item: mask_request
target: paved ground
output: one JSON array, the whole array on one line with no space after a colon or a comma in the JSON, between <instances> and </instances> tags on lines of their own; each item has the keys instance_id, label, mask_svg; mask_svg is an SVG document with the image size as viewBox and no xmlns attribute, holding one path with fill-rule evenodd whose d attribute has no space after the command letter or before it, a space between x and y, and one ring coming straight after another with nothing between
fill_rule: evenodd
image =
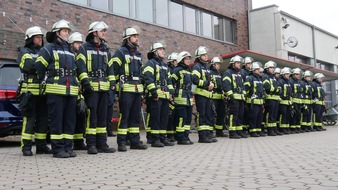
<instances>
[{"instance_id":1,"label":"paved ground","mask_svg":"<svg viewBox=\"0 0 338 190\"><path fill-rule=\"evenodd\" d=\"M276 137L266 137L235 140L227 138L219 139L219 143L211 144L202 144L196 143L191 146L177 145L173 147L157 148L150 147L147 151L132 150L122 153L89 155L84 151L78 151L77 158L61 159L53 158L49 155L41 155L29 157L23 157L19 148L19 142L7 141L0 141L0 189L142 189L166 189L170 190L179 189L210 189L214 190L221 189L297 189L334 190L338 189L338 126L331 127L325 132L317 132ZM116 147L116 137L109 137L110 146ZM197 142L197 134L192 134L192 139Z\"/></svg>"}]
</instances>

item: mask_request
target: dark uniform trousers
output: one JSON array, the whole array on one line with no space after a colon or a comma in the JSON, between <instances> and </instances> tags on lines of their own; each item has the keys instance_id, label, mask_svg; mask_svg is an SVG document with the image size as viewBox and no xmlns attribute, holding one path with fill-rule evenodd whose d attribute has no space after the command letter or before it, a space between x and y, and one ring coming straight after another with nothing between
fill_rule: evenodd
<instances>
[{"instance_id":1,"label":"dark uniform trousers","mask_svg":"<svg viewBox=\"0 0 338 190\"><path fill-rule=\"evenodd\" d=\"M244 106L245 102L242 100L230 100L229 102L228 100L229 112L230 116L229 121L229 131L242 131L243 118L244 110Z\"/></svg>"},{"instance_id":2,"label":"dark uniform trousers","mask_svg":"<svg viewBox=\"0 0 338 190\"><path fill-rule=\"evenodd\" d=\"M93 146L99 148L101 148L106 145L107 137L106 127L106 123L108 104L108 91L105 91L101 92L93 92L89 94L85 95L85 99L88 109L88 113L86 131L86 142L88 147L92 147Z\"/></svg>"},{"instance_id":3,"label":"dark uniform trousers","mask_svg":"<svg viewBox=\"0 0 338 190\"><path fill-rule=\"evenodd\" d=\"M115 92L114 92L110 90L109 93L108 106L106 122L108 123L106 125L107 129L107 133L113 134L111 133L113 133L112 128L112 120L114 108L114 106Z\"/></svg>"},{"instance_id":4,"label":"dark uniform trousers","mask_svg":"<svg viewBox=\"0 0 338 190\"><path fill-rule=\"evenodd\" d=\"M73 144L73 137L76 119L76 100L77 100L76 96L68 96L48 94L47 97L48 111L50 119L50 126L51 142L53 154L56 154L62 151L71 152Z\"/></svg>"},{"instance_id":5,"label":"dark uniform trousers","mask_svg":"<svg viewBox=\"0 0 338 190\"><path fill-rule=\"evenodd\" d=\"M33 95L30 100L31 106L32 104L32 109L31 114L25 115L24 114L23 120L22 135L21 139L22 139L21 145L23 150L28 149L26 150L31 150L32 142L32 137L34 134L35 142L37 147L44 147L46 144L46 139L48 128L48 116L47 97L45 96L37 96Z\"/></svg>"},{"instance_id":6,"label":"dark uniform trousers","mask_svg":"<svg viewBox=\"0 0 338 190\"><path fill-rule=\"evenodd\" d=\"M213 101L215 109L215 112L212 112L213 114L212 118L214 118L216 117L215 125L214 125L217 132L222 132L223 130L224 121L225 117L225 103L223 99L215 99L211 100ZM214 115L216 114L217 116Z\"/></svg>"},{"instance_id":7,"label":"dark uniform trousers","mask_svg":"<svg viewBox=\"0 0 338 190\"><path fill-rule=\"evenodd\" d=\"M159 141L163 142L165 140L166 130L167 125L169 116L169 100L165 99L161 99L155 100L150 98L149 102L149 106L150 110L149 109L150 116L149 121L149 125L151 129L151 141L154 142Z\"/></svg>"},{"instance_id":8,"label":"dark uniform trousers","mask_svg":"<svg viewBox=\"0 0 338 190\"><path fill-rule=\"evenodd\" d=\"M291 113L290 109L291 107L290 105L280 104L279 107L279 129L283 131L285 131L284 129L288 130L290 127L290 121Z\"/></svg>"},{"instance_id":9,"label":"dark uniform trousers","mask_svg":"<svg viewBox=\"0 0 338 190\"><path fill-rule=\"evenodd\" d=\"M290 128L291 130L300 129L301 113L301 104L295 103L293 104L294 110L295 110L294 115L291 115L290 120Z\"/></svg>"},{"instance_id":10,"label":"dark uniform trousers","mask_svg":"<svg viewBox=\"0 0 338 190\"><path fill-rule=\"evenodd\" d=\"M277 121L279 109L279 101L277 100L272 100L266 99L265 102L265 106L264 119L263 123L264 122L267 128L276 128L277 126Z\"/></svg>"},{"instance_id":11,"label":"dark uniform trousers","mask_svg":"<svg viewBox=\"0 0 338 190\"><path fill-rule=\"evenodd\" d=\"M174 137L176 128L174 124L175 106L170 104L169 105L169 115L167 127L167 135L168 139L170 137Z\"/></svg>"},{"instance_id":12,"label":"dark uniform trousers","mask_svg":"<svg viewBox=\"0 0 338 190\"><path fill-rule=\"evenodd\" d=\"M323 105L317 104L313 104L313 128L316 129L319 127L322 127L322 124L323 114L325 110L325 106Z\"/></svg>"},{"instance_id":13,"label":"dark uniform trousers","mask_svg":"<svg viewBox=\"0 0 338 190\"><path fill-rule=\"evenodd\" d=\"M249 131L252 132L260 133L261 131L261 124L263 120L263 105L252 104L254 105L249 104L248 107L248 115L244 115L244 117L248 116Z\"/></svg>"},{"instance_id":14,"label":"dark uniform trousers","mask_svg":"<svg viewBox=\"0 0 338 190\"><path fill-rule=\"evenodd\" d=\"M73 142L74 140L74 145L83 144L83 140L85 132L86 124L86 118L84 114L76 114L76 123L74 131L74 137Z\"/></svg>"},{"instance_id":15,"label":"dark uniform trousers","mask_svg":"<svg viewBox=\"0 0 338 190\"><path fill-rule=\"evenodd\" d=\"M191 119L192 121L192 106L178 105L176 105L175 108L173 120L173 122L176 127L176 136L177 140L182 141L190 140L189 138Z\"/></svg>"},{"instance_id":16,"label":"dark uniform trousers","mask_svg":"<svg viewBox=\"0 0 338 190\"><path fill-rule=\"evenodd\" d=\"M198 127L199 139L205 139L211 137L210 128L212 125L213 127L213 115L212 104L211 99L200 95L195 94L195 96L196 108L198 113L197 117Z\"/></svg>"},{"instance_id":17,"label":"dark uniform trousers","mask_svg":"<svg viewBox=\"0 0 338 190\"><path fill-rule=\"evenodd\" d=\"M312 120L311 116L312 110L313 112L312 105L310 104L304 104L306 105L306 109L305 107L302 108L301 119L301 126L302 130L310 130L311 128L311 118Z\"/></svg>"},{"instance_id":18,"label":"dark uniform trousers","mask_svg":"<svg viewBox=\"0 0 338 190\"><path fill-rule=\"evenodd\" d=\"M125 146L127 139L127 134L128 136L128 141L129 139L131 144L139 144L140 142L139 129L141 122L141 104L142 98L140 93L121 92L121 94L119 98L119 106L120 114L118 126L118 130L117 143L120 145L124 144Z\"/></svg>"}]
</instances>

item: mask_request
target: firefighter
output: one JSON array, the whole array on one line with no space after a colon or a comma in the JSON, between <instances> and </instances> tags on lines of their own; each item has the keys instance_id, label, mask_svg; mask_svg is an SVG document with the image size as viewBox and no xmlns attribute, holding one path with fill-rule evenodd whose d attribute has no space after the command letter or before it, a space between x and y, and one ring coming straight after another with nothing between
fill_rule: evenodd
<instances>
[{"instance_id":1,"label":"firefighter","mask_svg":"<svg viewBox=\"0 0 338 190\"><path fill-rule=\"evenodd\" d=\"M169 106L170 110L170 112L167 127L167 137L168 141L173 142L175 142L175 131L176 131L174 123L174 114L175 106L173 102L170 102ZM168 55L168 62L167 60L169 71L170 76L177 65L177 59L178 53L174 52ZM174 84L173 87L175 88Z\"/></svg>"},{"instance_id":2,"label":"firefighter","mask_svg":"<svg viewBox=\"0 0 338 190\"><path fill-rule=\"evenodd\" d=\"M206 47L200 46L195 52L196 57L194 61L198 63L193 67L192 72L192 80L194 85L196 85L196 89L194 91L194 95L196 104L197 114L199 140L197 141L200 143L208 143L217 142L217 139L213 138L210 132L210 128L213 128L213 121L212 98L212 89L214 88L214 84L211 80L211 75L210 71L207 67L208 60L207 51Z\"/></svg>"},{"instance_id":3,"label":"firefighter","mask_svg":"<svg viewBox=\"0 0 338 190\"><path fill-rule=\"evenodd\" d=\"M291 69L287 67L284 67L281 71L281 77L278 82L279 86L280 95L279 112L279 131L283 133L284 134L292 134L295 132L290 130L290 118L292 114L291 112L295 112L292 108L292 88L290 83L290 79Z\"/></svg>"},{"instance_id":4,"label":"firefighter","mask_svg":"<svg viewBox=\"0 0 338 190\"><path fill-rule=\"evenodd\" d=\"M264 88L261 79L260 74L260 70L261 68L258 62L253 62L250 69L250 73L246 80L244 84L246 93L246 101L248 109L248 117L249 129L250 137L255 137L266 136L261 130L261 125L263 118L263 112L264 92Z\"/></svg>"},{"instance_id":5,"label":"firefighter","mask_svg":"<svg viewBox=\"0 0 338 190\"><path fill-rule=\"evenodd\" d=\"M76 157L76 154L73 150L73 138L76 119L76 102L79 89L79 84L77 78L77 68L75 62L75 56L73 51L71 50L67 41L71 30L69 21L61 20L54 24L51 31L47 33L47 37L46 37L48 44L40 51L39 56L36 61L36 66L40 79L43 79L42 84L46 84L45 89L47 96L48 111L50 122L51 146L52 144L53 157L62 158Z\"/></svg>"},{"instance_id":6,"label":"firefighter","mask_svg":"<svg viewBox=\"0 0 338 190\"><path fill-rule=\"evenodd\" d=\"M87 150L87 148L85 144L84 143L83 135L85 130L86 123L86 110L82 110L85 111L85 112L81 112L81 109L77 108L76 123L74 131L74 137L73 142L74 144L73 149L76 150ZM76 56L83 42L83 38L82 34L78 32L74 32L74 33L70 35L68 39L68 43L69 43ZM80 90L77 99L77 106L82 103L82 102L84 98Z\"/></svg>"},{"instance_id":7,"label":"firefighter","mask_svg":"<svg viewBox=\"0 0 338 190\"><path fill-rule=\"evenodd\" d=\"M143 89L143 85L141 79L141 73L142 59L141 54L138 50L139 42L139 32L135 28L129 27L124 30L123 35L123 41L121 47L117 50L115 52L113 56L113 63L115 76L118 83L119 109L120 113L118 126L117 133L117 137L118 151L123 152L127 151L126 145L127 143L127 134L131 144L130 149L138 149L143 150L148 148L147 145L143 145L140 139L139 131L141 120L141 108Z\"/></svg>"},{"instance_id":8,"label":"firefighter","mask_svg":"<svg viewBox=\"0 0 338 190\"><path fill-rule=\"evenodd\" d=\"M173 70L172 75L172 80L175 87L174 100L175 104L174 117L173 122L174 120L174 125L176 129L176 134L177 144L182 145L188 145L195 144L189 139L190 127L192 117L193 95L191 90L192 84L191 70L189 66L191 57L190 53L186 51L183 51L178 54L177 58L178 66Z\"/></svg>"},{"instance_id":9,"label":"firefighter","mask_svg":"<svg viewBox=\"0 0 338 190\"><path fill-rule=\"evenodd\" d=\"M274 76L276 80L279 80L280 76L281 69L277 67L276 67L273 72Z\"/></svg>"},{"instance_id":10,"label":"firefighter","mask_svg":"<svg viewBox=\"0 0 338 190\"><path fill-rule=\"evenodd\" d=\"M240 71L242 77L244 83L247 77L248 77L250 73L250 70L253 60L254 62L253 58L249 57L245 57L243 60L243 65L241 70ZM249 130L248 121L249 118L247 117L243 117L243 123L242 128L243 126L243 131L244 133L248 134ZM249 108L246 105L244 108L244 115L248 115Z\"/></svg>"},{"instance_id":11,"label":"firefighter","mask_svg":"<svg viewBox=\"0 0 338 190\"><path fill-rule=\"evenodd\" d=\"M303 75L302 79L300 83L302 96L302 101L303 105L301 109L301 129L306 132L309 132L314 130L311 127L311 123L312 103L312 94L313 88L312 90L311 84L312 72L308 70L306 70L303 74Z\"/></svg>"},{"instance_id":12,"label":"firefighter","mask_svg":"<svg viewBox=\"0 0 338 190\"><path fill-rule=\"evenodd\" d=\"M105 37L108 27L103 21L96 21L90 24L86 38L86 42L82 44L76 58L79 69L79 79L84 90L84 96L88 109L88 113L86 131L86 142L88 150L87 151L88 154L107 153L112 153L116 151L114 148L109 148L107 141L106 121L107 115L109 90L115 90L115 78L109 48L106 44Z\"/></svg>"},{"instance_id":13,"label":"firefighter","mask_svg":"<svg viewBox=\"0 0 338 190\"><path fill-rule=\"evenodd\" d=\"M245 94L244 83L240 73L240 70L243 59L237 55L230 59L230 64L228 68L223 75L223 88L225 93L226 93L228 104L230 116L229 131L229 137L233 139L246 138L249 136L243 130L243 119L245 99Z\"/></svg>"},{"instance_id":14,"label":"firefighter","mask_svg":"<svg viewBox=\"0 0 338 190\"><path fill-rule=\"evenodd\" d=\"M222 75L220 71L221 61L222 60L218 57L214 57L211 61L210 69L211 73L211 80L214 84L214 87L212 93L212 98L214 110L213 112L214 114L213 118L217 118L216 119L216 121L213 119L214 125L213 125L216 131L216 137L228 137L228 135L223 132L224 121L225 117L225 109L224 94L222 86Z\"/></svg>"},{"instance_id":15,"label":"firefighter","mask_svg":"<svg viewBox=\"0 0 338 190\"><path fill-rule=\"evenodd\" d=\"M312 97L313 101L313 129L317 131L326 131L326 129L322 127L322 124L323 114L325 110L325 103L324 101L326 94L322 86L322 83L325 76L321 73L316 73L312 82L311 85L313 89Z\"/></svg>"},{"instance_id":16,"label":"firefighter","mask_svg":"<svg viewBox=\"0 0 338 190\"><path fill-rule=\"evenodd\" d=\"M302 133L305 131L301 130L301 111L303 102L302 101L302 91L300 83L301 76L302 74L302 70L298 68L294 68L291 72L290 84L292 89L292 107L293 111L290 120L290 130L294 131L296 133Z\"/></svg>"},{"instance_id":17,"label":"firefighter","mask_svg":"<svg viewBox=\"0 0 338 190\"><path fill-rule=\"evenodd\" d=\"M30 102L31 106L31 110L27 110L22 112L23 118L23 123L21 137L21 146L22 152L24 156L32 156L33 154L31 150L32 146L32 136L34 135L36 146L36 154L50 154L52 153L50 149L46 143L46 137L48 129L47 101L45 95L39 94L39 81L36 69L35 62L42 47L44 43L43 38L43 34L41 28L37 26L34 26L27 29L25 33L25 46L21 48L18 56L17 62L19 65L22 73L21 84L20 83L22 96L25 95L31 94Z\"/></svg>"},{"instance_id":18,"label":"firefighter","mask_svg":"<svg viewBox=\"0 0 338 190\"><path fill-rule=\"evenodd\" d=\"M149 109L149 125L151 129L151 137L152 147L156 147L173 146L174 144L173 142L169 142L166 136L166 128L168 123L169 113L169 101L173 101L173 88L167 65L163 62L164 58L164 53L165 49L162 43L156 42L151 47L150 51L147 55L149 61L145 64L143 72L142 70L147 91L147 99L148 97L147 106Z\"/></svg>"},{"instance_id":19,"label":"firefighter","mask_svg":"<svg viewBox=\"0 0 338 190\"><path fill-rule=\"evenodd\" d=\"M280 92L278 87L278 83L276 79L273 74L274 70L276 66L276 63L272 61L269 61L265 63L264 68L264 75L262 78L264 89L266 93L265 100L264 114L263 121L264 122L267 129L267 132L268 136L273 136L280 135L284 134L277 130L277 119L278 115L279 99L280 99L279 94Z\"/></svg>"}]
</instances>

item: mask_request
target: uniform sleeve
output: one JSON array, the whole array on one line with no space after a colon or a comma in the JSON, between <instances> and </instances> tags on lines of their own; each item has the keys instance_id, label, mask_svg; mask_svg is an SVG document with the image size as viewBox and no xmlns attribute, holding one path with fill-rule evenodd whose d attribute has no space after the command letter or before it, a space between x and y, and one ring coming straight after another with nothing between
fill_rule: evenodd
<instances>
[{"instance_id":1,"label":"uniform sleeve","mask_svg":"<svg viewBox=\"0 0 338 190\"><path fill-rule=\"evenodd\" d=\"M145 65L143 70L142 72L146 86L147 90L152 94L152 96L156 97L158 96L156 91L155 78L155 70L154 66L156 66L150 61L148 61Z\"/></svg>"},{"instance_id":2,"label":"uniform sleeve","mask_svg":"<svg viewBox=\"0 0 338 190\"><path fill-rule=\"evenodd\" d=\"M115 80L118 82L120 78L120 73L121 73L120 69L121 70L124 58L124 57L121 52L120 50L116 50L112 58L112 63L115 76Z\"/></svg>"},{"instance_id":3,"label":"uniform sleeve","mask_svg":"<svg viewBox=\"0 0 338 190\"><path fill-rule=\"evenodd\" d=\"M252 87L252 78L251 77L247 77L244 84L245 92L247 94L252 94L252 90L250 89L252 89L251 85Z\"/></svg>"},{"instance_id":4,"label":"uniform sleeve","mask_svg":"<svg viewBox=\"0 0 338 190\"><path fill-rule=\"evenodd\" d=\"M111 87L116 85L116 81L114 73L113 62L110 52L108 53L108 57L109 63L108 61L108 66L107 70L108 80L110 83L110 85Z\"/></svg>"},{"instance_id":5,"label":"uniform sleeve","mask_svg":"<svg viewBox=\"0 0 338 190\"><path fill-rule=\"evenodd\" d=\"M231 96L229 95L233 94L232 87L231 82L232 84L232 80L229 72L225 71L224 75L222 76L224 76L222 80L223 82L223 89L226 94L226 95Z\"/></svg>"},{"instance_id":6,"label":"uniform sleeve","mask_svg":"<svg viewBox=\"0 0 338 190\"><path fill-rule=\"evenodd\" d=\"M19 63L19 66L22 72L25 73L30 73L35 74L36 72L35 65L35 61L31 55L30 55L28 51L25 50L25 48L21 48L21 49L18 56L17 63Z\"/></svg>"},{"instance_id":7,"label":"uniform sleeve","mask_svg":"<svg viewBox=\"0 0 338 190\"><path fill-rule=\"evenodd\" d=\"M209 81L205 80L205 81L201 79L202 77L201 68L195 65L193 68L192 73L192 80L193 84L197 85L196 86L201 88L202 87L208 87L210 83Z\"/></svg>"},{"instance_id":8,"label":"uniform sleeve","mask_svg":"<svg viewBox=\"0 0 338 190\"><path fill-rule=\"evenodd\" d=\"M315 82L311 83L312 90L313 94L312 92L312 98L315 99L317 98L318 100L318 90L315 84L313 83Z\"/></svg>"},{"instance_id":9,"label":"uniform sleeve","mask_svg":"<svg viewBox=\"0 0 338 190\"><path fill-rule=\"evenodd\" d=\"M168 87L170 94L174 94L174 89L173 85L172 76L170 71L168 68L168 74L167 72L168 78Z\"/></svg>"},{"instance_id":10,"label":"uniform sleeve","mask_svg":"<svg viewBox=\"0 0 338 190\"><path fill-rule=\"evenodd\" d=\"M268 94L272 94L275 90L273 85L271 84L269 79L266 77L264 77L263 80L263 86L265 90Z\"/></svg>"},{"instance_id":11,"label":"uniform sleeve","mask_svg":"<svg viewBox=\"0 0 338 190\"><path fill-rule=\"evenodd\" d=\"M43 47L40 52L35 64L35 67L36 69L40 80L43 80L45 75L45 73L49 64L52 60L52 56L51 52L46 48L48 47Z\"/></svg>"},{"instance_id":12,"label":"uniform sleeve","mask_svg":"<svg viewBox=\"0 0 338 190\"><path fill-rule=\"evenodd\" d=\"M76 57L76 61L78 69L78 77L81 82L82 85L89 84L88 73L86 64L87 62L86 51L84 47L85 46L81 46L78 53Z\"/></svg>"}]
</instances>

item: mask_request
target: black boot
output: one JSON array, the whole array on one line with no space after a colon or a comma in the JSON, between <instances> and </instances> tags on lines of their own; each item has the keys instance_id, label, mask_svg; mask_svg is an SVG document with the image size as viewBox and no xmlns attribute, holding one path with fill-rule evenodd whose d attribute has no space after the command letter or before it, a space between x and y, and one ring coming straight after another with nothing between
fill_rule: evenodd
<instances>
[{"instance_id":1,"label":"black boot","mask_svg":"<svg viewBox=\"0 0 338 190\"><path fill-rule=\"evenodd\" d=\"M33 155L32 151L28 149L24 149L23 151L22 149L23 156L32 156Z\"/></svg>"},{"instance_id":2,"label":"black boot","mask_svg":"<svg viewBox=\"0 0 338 190\"><path fill-rule=\"evenodd\" d=\"M163 144L165 145L163 146L174 146L175 144L176 143L170 142L166 139L164 139L164 140L160 142Z\"/></svg>"},{"instance_id":3,"label":"black boot","mask_svg":"<svg viewBox=\"0 0 338 190\"><path fill-rule=\"evenodd\" d=\"M154 141L156 142L152 142L151 146L153 147L157 147L161 148L165 146L164 144L159 141Z\"/></svg>"},{"instance_id":4,"label":"black boot","mask_svg":"<svg viewBox=\"0 0 338 190\"><path fill-rule=\"evenodd\" d=\"M102 145L98 147L97 148L98 152L101 153L112 153L116 152L116 149L114 148L110 148L107 144L103 144L105 145Z\"/></svg>"},{"instance_id":5,"label":"black boot","mask_svg":"<svg viewBox=\"0 0 338 190\"><path fill-rule=\"evenodd\" d=\"M239 139L242 137L238 135L236 131L229 131L229 138L232 139Z\"/></svg>"},{"instance_id":6,"label":"black boot","mask_svg":"<svg viewBox=\"0 0 338 190\"><path fill-rule=\"evenodd\" d=\"M36 154L52 154L52 150L46 145L42 146L41 147L39 146L36 147Z\"/></svg>"},{"instance_id":7,"label":"black boot","mask_svg":"<svg viewBox=\"0 0 338 190\"><path fill-rule=\"evenodd\" d=\"M221 130L216 130L216 137L228 137L228 135Z\"/></svg>"},{"instance_id":8,"label":"black boot","mask_svg":"<svg viewBox=\"0 0 338 190\"><path fill-rule=\"evenodd\" d=\"M127 150L126 145L124 144L119 144L118 147L118 151L121 152L126 152Z\"/></svg>"},{"instance_id":9,"label":"black boot","mask_svg":"<svg viewBox=\"0 0 338 190\"><path fill-rule=\"evenodd\" d=\"M255 132L251 132L250 135L250 137L260 137L260 135Z\"/></svg>"},{"instance_id":10,"label":"black boot","mask_svg":"<svg viewBox=\"0 0 338 190\"><path fill-rule=\"evenodd\" d=\"M143 144L144 143L135 143L137 144L132 144L130 145L130 149L144 150L148 148L148 146Z\"/></svg>"},{"instance_id":11,"label":"black boot","mask_svg":"<svg viewBox=\"0 0 338 190\"><path fill-rule=\"evenodd\" d=\"M274 132L275 134L281 136L279 135L283 135L283 133L277 130L279 129L275 128L274 127Z\"/></svg>"},{"instance_id":12,"label":"black boot","mask_svg":"<svg viewBox=\"0 0 338 190\"><path fill-rule=\"evenodd\" d=\"M74 143L73 149L76 150L88 150L87 146L84 144L83 140L75 140L73 141Z\"/></svg>"},{"instance_id":13,"label":"black boot","mask_svg":"<svg viewBox=\"0 0 338 190\"><path fill-rule=\"evenodd\" d=\"M88 148L87 153L90 154L97 154L98 152L98 150L97 150L96 146L88 146Z\"/></svg>"},{"instance_id":14,"label":"black boot","mask_svg":"<svg viewBox=\"0 0 338 190\"><path fill-rule=\"evenodd\" d=\"M70 156L70 154L64 151L61 151L55 154L53 154L53 157L60 158L69 158Z\"/></svg>"},{"instance_id":15,"label":"black boot","mask_svg":"<svg viewBox=\"0 0 338 190\"><path fill-rule=\"evenodd\" d=\"M271 136L277 136L277 135L274 130L273 128L268 128L267 131L268 129L268 134L266 135Z\"/></svg>"}]
</instances>

